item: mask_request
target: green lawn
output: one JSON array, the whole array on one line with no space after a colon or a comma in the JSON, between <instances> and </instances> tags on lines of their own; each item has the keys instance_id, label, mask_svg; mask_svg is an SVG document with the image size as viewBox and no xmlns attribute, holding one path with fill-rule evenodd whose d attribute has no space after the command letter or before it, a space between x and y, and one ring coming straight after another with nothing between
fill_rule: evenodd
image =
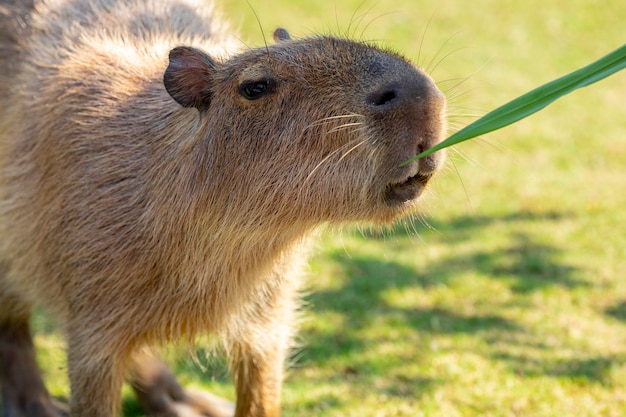
<instances>
[{"instance_id":1,"label":"green lawn","mask_svg":"<svg viewBox=\"0 0 626 417\"><path fill-rule=\"evenodd\" d=\"M481 139L469 141L451 150L447 169L436 180L420 214L380 233L367 228L326 233L311 264L309 305L283 396L284 416L442 416L626 416L626 76L624 72L564 98L531 118ZM523 1L400 0L319 2L310 0L250 0L269 42L274 27L283 26L295 37L315 33L346 34L395 48L429 70L450 99L451 128L457 128L522 93L595 60L626 42L624 0ZM41 360L54 395L68 396L61 338L43 314L36 317ZM207 371L188 361L177 365L183 381L233 398L233 389L219 359L207 360ZM235 27L241 26L242 40L251 47L264 44L258 22L245 0L228 0L223 8ZM137 415L135 402L128 395L126 415Z\"/></svg>"}]
</instances>

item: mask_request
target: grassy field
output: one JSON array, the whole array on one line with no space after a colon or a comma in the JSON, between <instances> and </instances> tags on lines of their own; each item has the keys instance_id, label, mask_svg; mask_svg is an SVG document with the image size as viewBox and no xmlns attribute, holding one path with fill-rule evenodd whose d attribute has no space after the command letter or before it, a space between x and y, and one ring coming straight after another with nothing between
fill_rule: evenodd
<instances>
[{"instance_id":1,"label":"grassy field","mask_svg":"<svg viewBox=\"0 0 626 417\"><path fill-rule=\"evenodd\" d=\"M311 263L309 306L283 396L285 416L343 416L347 417L418 416L626 416L626 73L621 73L563 99L527 120L481 139L470 141L451 151L448 166L433 186L420 215L378 234L366 228L326 233ZM526 1L394 0L373 1L249 0L269 41L274 27L283 26L297 37L315 33L345 34L395 48L430 71L450 100L451 128L457 128L528 90L590 62L626 42L626 4L621 0ZM53 394L67 397L61 338L44 314L36 317L40 355ZM205 372L193 363L180 361L177 367L184 382L233 398L233 389L219 359L211 359ZM220 7L240 31L242 40L251 47L264 44L258 22L245 0L229 0ZM126 415L137 415L135 402L127 395Z\"/></svg>"}]
</instances>

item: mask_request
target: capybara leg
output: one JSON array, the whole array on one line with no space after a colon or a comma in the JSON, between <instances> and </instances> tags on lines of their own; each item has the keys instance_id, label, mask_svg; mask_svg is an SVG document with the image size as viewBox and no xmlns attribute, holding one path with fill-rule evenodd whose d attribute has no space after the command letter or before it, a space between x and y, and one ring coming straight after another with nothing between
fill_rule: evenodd
<instances>
[{"instance_id":1,"label":"capybara leg","mask_svg":"<svg viewBox=\"0 0 626 417\"><path fill-rule=\"evenodd\" d=\"M284 361L284 346L276 346L276 349L269 349L263 352L259 351L256 345L253 350L244 345L233 350L231 359L234 373L237 397L235 417L278 417L280 413L280 393L282 385Z\"/></svg>"},{"instance_id":2,"label":"capybara leg","mask_svg":"<svg viewBox=\"0 0 626 417\"><path fill-rule=\"evenodd\" d=\"M46 389L37 366L34 347L29 326L30 306L14 297L4 293L0 293L0 384L2 395L2 417L60 417L66 415L62 407L53 404Z\"/></svg>"},{"instance_id":3,"label":"capybara leg","mask_svg":"<svg viewBox=\"0 0 626 417\"><path fill-rule=\"evenodd\" d=\"M246 319L239 322L241 326L238 331L230 334L227 343L229 347L229 359L234 376L237 397L235 417L280 417L281 392L286 358L291 345L292 325L295 320L297 286L297 281L276 275L276 282L280 284L265 292L265 297L257 299L254 308L250 309Z\"/></svg>"},{"instance_id":4,"label":"capybara leg","mask_svg":"<svg viewBox=\"0 0 626 417\"><path fill-rule=\"evenodd\" d=\"M125 352L120 341L101 329L95 331L89 326L90 322L85 320L70 320L68 328L68 366L71 389L70 410L71 417L118 417L121 406L121 390L124 379Z\"/></svg>"},{"instance_id":5,"label":"capybara leg","mask_svg":"<svg viewBox=\"0 0 626 417\"><path fill-rule=\"evenodd\" d=\"M234 406L226 400L205 392L196 392L183 389L170 369L159 359L149 354L141 354L135 355L130 382L138 401L148 416L169 417L232 417L234 413Z\"/></svg>"}]
</instances>

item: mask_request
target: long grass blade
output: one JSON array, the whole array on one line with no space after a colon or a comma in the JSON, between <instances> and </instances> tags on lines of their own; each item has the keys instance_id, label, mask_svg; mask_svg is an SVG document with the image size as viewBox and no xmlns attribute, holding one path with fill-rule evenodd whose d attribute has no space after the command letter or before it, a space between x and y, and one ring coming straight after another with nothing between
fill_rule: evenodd
<instances>
[{"instance_id":1,"label":"long grass blade","mask_svg":"<svg viewBox=\"0 0 626 417\"><path fill-rule=\"evenodd\" d=\"M570 93L575 90L589 85L605 78L621 70L626 68L626 43L614 51L594 62L582 68L539 87L497 108L449 137L437 145L404 162L403 166L412 161L428 155L436 151L485 134L514 123L544 108L559 98Z\"/></svg>"}]
</instances>

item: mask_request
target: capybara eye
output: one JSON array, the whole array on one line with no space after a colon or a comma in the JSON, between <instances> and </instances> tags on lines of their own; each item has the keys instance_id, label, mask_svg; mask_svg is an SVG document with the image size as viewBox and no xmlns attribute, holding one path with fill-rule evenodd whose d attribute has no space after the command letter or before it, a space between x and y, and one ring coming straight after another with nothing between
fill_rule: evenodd
<instances>
[{"instance_id":1,"label":"capybara eye","mask_svg":"<svg viewBox=\"0 0 626 417\"><path fill-rule=\"evenodd\" d=\"M239 86L239 93L244 97L249 100L254 100L258 99L262 97L273 90L276 83L274 79L268 78L264 78L266 79L251 81L247 81L243 83Z\"/></svg>"}]
</instances>

